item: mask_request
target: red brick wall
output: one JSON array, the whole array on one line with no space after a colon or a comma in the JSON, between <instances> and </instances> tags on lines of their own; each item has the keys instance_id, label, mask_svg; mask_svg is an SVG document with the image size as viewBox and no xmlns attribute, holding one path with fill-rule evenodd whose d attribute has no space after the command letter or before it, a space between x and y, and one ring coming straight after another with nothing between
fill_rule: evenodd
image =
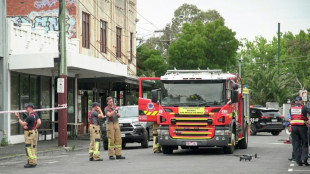
<instances>
[{"instance_id":1,"label":"red brick wall","mask_svg":"<svg viewBox=\"0 0 310 174\"><path fill-rule=\"evenodd\" d=\"M58 16L59 0L7 0L7 16L13 18L14 22L18 24L21 23L31 23L33 27L44 27L46 32L51 31L58 31ZM71 38L76 36L76 2L79 0L66 0L67 19L67 34Z\"/></svg>"}]
</instances>

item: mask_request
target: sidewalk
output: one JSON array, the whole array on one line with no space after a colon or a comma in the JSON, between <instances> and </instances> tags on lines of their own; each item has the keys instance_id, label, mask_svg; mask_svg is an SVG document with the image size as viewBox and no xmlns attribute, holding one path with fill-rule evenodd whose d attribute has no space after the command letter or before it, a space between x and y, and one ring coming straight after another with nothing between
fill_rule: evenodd
<instances>
[{"instance_id":1,"label":"sidewalk","mask_svg":"<svg viewBox=\"0 0 310 174\"><path fill-rule=\"evenodd\" d=\"M89 138L83 137L79 137L76 139L68 139L68 148L58 147L58 139L54 139L52 142L51 140L45 141L39 141L38 144L38 154L56 151L62 151L69 150L73 149L73 151L87 149L89 148ZM16 157L20 157L25 156L25 144L23 143L19 143L21 144L17 144L6 146L0 146L0 160L13 158Z\"/></svg>"}]
</instances>

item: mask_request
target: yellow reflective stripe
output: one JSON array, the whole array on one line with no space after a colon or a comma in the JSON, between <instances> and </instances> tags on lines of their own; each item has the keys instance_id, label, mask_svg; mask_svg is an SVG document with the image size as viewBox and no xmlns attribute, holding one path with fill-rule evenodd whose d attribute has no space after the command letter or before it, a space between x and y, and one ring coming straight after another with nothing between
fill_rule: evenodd
<instances>
[{"instance_id":1,"label":"yellow reflective stripe","mask_svg":"<svg viewBox=\"0 0 310 174\"><path fill-rule=\"evenodd\" d=\"M148 116L151 115L152 112L148 112L146 115Z\"/></svg>"},{"instance_id":2,"label":"yellow reflective stripe","mask_svg":"<svg viewBox=\"0 0 310 174\"><path fill-rule=\"evenodd\" d=\"M204 134L202 135L208 134L208 135L213 133L209 132L196 132L192 131L190 132L181 132L181 134L195 134L199 135Z\"/></svg>"},{"instance_id":3,"label":"yellow reflective stripe","mask_svg":"<svg viewBox=\"0 0 310 174\"><path fill-rule=\"evenodd\" d=\"M158 138L159 137L154 136L153 139L153 148L158 148L159 147L159 143L156 143Z\"/></svg>"},{"instance_id":4,"label":"yellow reflective stripe","mask_svg":"<svg viewBox=\"0 0 310 174\"><path fill-rule=\"evenodd\" d=\"M159 111L154 111L152 114L152 116L155 116L158 112Z\"/></svg>"},{"instance_id":5,"label":"yellow reflective stripe","mask_svg":"<svg viewBox=\"0 0 310 174\"><path fill-rule=\"evenodd\" d=\"M108 139L108 148L114 148L116 146L111 146L110 143L111 143L111 139Z\"/></svg>"},{"instance_id":6,"label":"yellow reflective stripe","mask_svg":"<svg viewBox=\"0 0 310 174\"><path fill-rule=\"evenodd\" d=\"M115 145L115 148L121 148L123 146L121 145Z\"/></svg>"},{"instance_id":7,"label":"yellow reflective stripe","mask_svg":"<svg viewBox=\"0 0 310 174\"><path fill-rule=\"evenodd\" d=\"M173 129L177 130L182 129L195 130L201 130L214 129L212 128L194 128L182 127L172 128L174 127L170 128Z\"/></svg>"},{"instance_id":8,"label":"yellow reflective stripe","mask_svg":"<svg viewBox=\"0 0 310 174\"><path fill-rule=\"evenodd\" d=\"M209 115L214 115L214 113L209 113Z\"/></svg>"},{"instance_id":9,"label":"yellow reflective stripe","mask_svg":"<svg viewBox=\"0 0 310 174\"><path fill-rule=\"evenodd\" d=\"M144 114L147 114L147 111L144 111Z\"/></svg>"},{"instance_id":10,"label":"yellow reflective stripe","mask_svg":"<svg viewBox=\"0 0 310 174\"><path fill-rule=\"evenodd\" d=\"M232 113L229 113L229 118L232 118Z\"/></svg>"},{"instance_id":11,"label":"yellow reflective stripe","mask_svg":"<svg viewBox=\"0 0 310 174\"><path fill-rule=\"evenodd\" d=\"M100 153L99 148L99 144L100 146L99 142L97 142L95 143L95 147L94 154L95 154L99 155Z\"/></svg>"},{"instance_id":12,"label":"yellow reflective stripe","mask_svg":"<svg viewBox=\"0 0 310 174\"><path fill-rule=\"evenodd\" d=\"M208 123L176 123L176 125L208 125Z\"/></svg>"},{"instance_id":13,"label":"yellow reflective stripe","mask_svg":"<svg viewBox=\"0 0 310 174\"><path fill-rule=\"evenodd\" d=\"M305 121L303 120L291 120L291 123L305 123Z\"/></svg>"},{"instance_id":14,"label":"yellow reflective stripe","mask_svg":"<svg viewBox=\"0 0 310 174\"><path fill-rule=\"evenodd\" d=\"M209 119L207 118L175 118L175 120L195 120L206 121Z\"/></svg>"},{"instance_id":15,"label":"yellow reflective stripe","mask_svg":"<svg viewBox=\"0 0 310 174\"><path fill-rule=\"evenodd\" d=\"M36 159L36 156L33 155L31 149L31 147L27 147L28 159Z\"/></svg>"},{"instance_id":16,"label":"yellow reflective stripe","mask_svg":"<svg viewBox=\"0 0 310 174\"><path fill-rule=\"evenodd\" d=\"M89 153L93 153L95 151L93 150L89 150Z\"/></svg>"},{"instance_id":17,"label":"yellow reflective stripe","mask_svg":"<svg viewBox=\"0 0 310 174\"><path fill-rule=\"evenodd\" d=\"M245 138L243 137L241 138L239 138L238 141L242 140L243 139Z\"/></svg>"},{"instance_id":18,"label":"yellow reflective stripe","mask_svg":"<svg viewBox=\"0 0 310 174\"><path fill-rule=\"evenodd\" d=\"M172 137L175 139L211 139L211 137Z\"/></svg>"}]
</instances>

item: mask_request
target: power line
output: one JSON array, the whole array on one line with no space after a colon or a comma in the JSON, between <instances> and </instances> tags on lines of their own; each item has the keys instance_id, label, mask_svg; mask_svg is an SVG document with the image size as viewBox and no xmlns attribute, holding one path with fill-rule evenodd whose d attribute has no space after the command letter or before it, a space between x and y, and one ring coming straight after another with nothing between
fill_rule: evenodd
<instances>
[{"instance_id":1,"label":"power line","mask_svg":"<svg viewBox=\"0 0 310 174\"><path fill-rule=\"evenodd\" d=\"M139 15L148 22L152 25L157 29L160 30L160 28L155 25L143 16L135 9L134 9L138 15Z\"/></svg>"}]
</instances>

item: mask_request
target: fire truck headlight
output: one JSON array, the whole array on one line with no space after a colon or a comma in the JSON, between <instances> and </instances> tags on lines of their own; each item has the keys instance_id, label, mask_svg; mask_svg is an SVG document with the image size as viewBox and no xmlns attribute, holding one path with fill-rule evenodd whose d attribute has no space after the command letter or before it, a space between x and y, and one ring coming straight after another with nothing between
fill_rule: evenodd
<instances>
[{"instance_id":1,"label":"fire truck headlight","mask_svg":"<svg viewBox=\"0 0 310 174\"><path fill-rule=\"evenodd\" d=\"M215 133L215 135L219 135L223 136L226 135L230 135L230 131L228 130L216 130Z\"/></svg>"},{"instance_id":2,"label":"fire truck headlight","mask_svg":"<svg viewBox=\"0 0 310 174\"><path fill-rule=\"evenodd\" d=\"M158 130L159 135L169 135L169 130Z\"/></svg>"},{"instance_id":3,"label":"fire truck headlight","mask_svg":"<svg viewBox=\"0 0 310 174\"><path fill-rule=\"evenodd\" d=\"M216 130L215 133L215 135L222 135L223 137L224 133L224 130Z\"/></svg>"}]
</instances>

